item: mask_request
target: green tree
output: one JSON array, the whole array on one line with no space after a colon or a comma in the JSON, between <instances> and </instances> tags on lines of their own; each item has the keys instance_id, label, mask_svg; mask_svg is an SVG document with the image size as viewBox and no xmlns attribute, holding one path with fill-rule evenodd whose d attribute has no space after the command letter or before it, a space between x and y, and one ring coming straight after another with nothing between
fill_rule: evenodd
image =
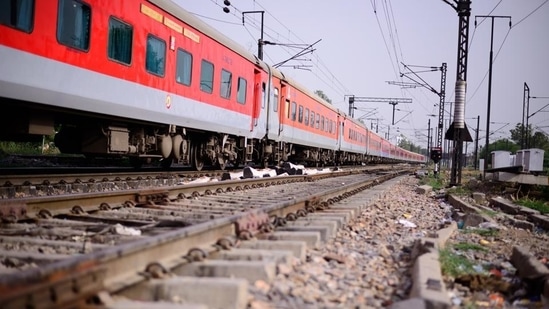
<instances>
[{"instance_id":1,"label":"green tree","mask_svg":"<svg viewBox=\"0 0 549 309\"><path fill-rule=\"evenodd\" d=\"M314 93L319 97L323 99L327 102L331 104L332 104L332 100L321 90L315 90Z\"/></svg>"},{"instance_id":2,"label":"green tree","mask_svg":"<svg viewBox=\"0 0 549 309\"><path fill-rule=\"evenodd\" d=\"M547 152L549 149L549 139L545 133L538 131L536 131L531 138L530 137L529 144L530 148L536 148L543 149Z\"/></svg>"},{"instance_id":3,"label":"green tree","mask_svg":"<svg viewBox=\"0 0 549 309\"><path fill-rule=\"evenodd\" d=\"M526 140L532 136L532 127L530 124L527 129L524 133L524 142L523 144L523 139L522 132L524 127L521 123L517 123L515 127L515 128L510 130L511 136L511 140L515 142L516 144L521 145L526 145Z\"/></svg>"},{"instance_id":4,"label":"green tree","mask_svg":"<svg viewBox=\"0 0 549 309\"><path fill-rule=\"evenodd\" d=\"M398 143L398 146L403 149L408 150L412 152L423 154L426 154L427 152L428 151L424 148L419 147L421 146L416 145L412 142L407 139L404 135L400 135L400 139Z\"/></svg>"},{"instance_id":5,"label":"green tree","mask_svg":"<svg viewBox=\"0 0 549 309\"><path fill-rule=\"evenodd\" d=\"M514 153L518 150L520 149L520 145L516 143L515 142L511 137L511 139L503 138L505 139L500 139L493 142L493 143L489 144L488 163L489 164L491 164L491 152L500 150L503 151L508 151L512 153ZM479 159L485 158L486 148L481 146L479 149Z\"/></svg>"}]
</instances>

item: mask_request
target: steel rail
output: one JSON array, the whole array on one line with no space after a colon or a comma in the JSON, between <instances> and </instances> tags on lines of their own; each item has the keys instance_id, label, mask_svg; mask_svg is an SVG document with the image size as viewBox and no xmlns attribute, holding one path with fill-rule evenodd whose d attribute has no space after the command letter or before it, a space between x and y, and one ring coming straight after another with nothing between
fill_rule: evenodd
<instances>
[{"instance_id":1,"label":"steel rail","mask_svg":"<svg viewBox=\"0 0 549 309\"><path fill-rule=\"evenodd\" d=\"M0 308L27 308L32 302L33 308L59 308L72 305L103 290L115 292L146 279L145 271L151 265L162 265L168 269L187 263L189 254L193 248L216 244L227 237L237 237L237 223L244 217L251 214L259 214L258 209L241 214L219 218L162 234L102 249L102 250L45 265L40 268L29 269L19 273L3 275L0 279ZM297 213L301 208L310 211L310 207L333 199L337 200L400 174L396 172L389 172L375 178L365 178L337 187L331 186L323 189L322 193L301 196L290 200L283 200L260 210L270 216L281 217ZM180 196L180 193L189 192L189 188L170 188L170 190L162 191L160 196ZM137 202L145 195L142 191L117 195L119 200L133 197ZM311 176L290 176L286 181L311 180ZM259 178L241 182L241 186L259 184ZM215 184L229 187L231 183L220 183ZM154 191L146 194L160 194ZM282 181L274 178L269 181ZM30 204L37 206L41 203ZM328 176L315 176L324 178ZM194 186L197 188L206 186Z\"/></svg>"}]
</instances>

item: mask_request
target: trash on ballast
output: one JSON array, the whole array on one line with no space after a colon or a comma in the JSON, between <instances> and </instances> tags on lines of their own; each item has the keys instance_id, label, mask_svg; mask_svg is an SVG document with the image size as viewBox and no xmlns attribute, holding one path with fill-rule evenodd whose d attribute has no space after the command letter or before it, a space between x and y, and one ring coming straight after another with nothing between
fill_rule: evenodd
<instances>
[{"instance_id":1,"label":"trash on ballast","mask_svg":"<svg viewBox=\"0 0 549 309\"><path fill-rule=\"evenodd\" d=\"M473 265L472 268L478 273L484 273L484 271L485 271L483 266L481 265Z\"/></svg>"},{"instance_id":2,"label":"trash on ballast","mask_svg":"<svg viewBox=\"0 0 549 309\"><path fill-rule=\"evenodd\" d=\"M407 220L403 219L399 219L398 222L399 223L405 226L406 227L414 228L418 226L417 225Z\"/></svg>"},{"instance_id":3,"label":"trash on ballast","mask_svg":"<svg viewBox=\"0 0 549 309\"><path fill-rule=\"evenodd\" d=\"M140 230L128 227L126 227L118 223L113 228L113 232L120 235L133 236L139 236L141 235L141 231Z\"/></svg>"},{"instance_id":4,"label":"trash on ballast","mask_svg":"<svg viewBox=\"0 0 549 309\"><path fill-rule=\"evenodd\" d=\"M479 224L479 228L484 229L489 229L498 230L503 229L505 228L501 226L494 222L491 222L487 221Z\"/></svg>"}]
</instances>

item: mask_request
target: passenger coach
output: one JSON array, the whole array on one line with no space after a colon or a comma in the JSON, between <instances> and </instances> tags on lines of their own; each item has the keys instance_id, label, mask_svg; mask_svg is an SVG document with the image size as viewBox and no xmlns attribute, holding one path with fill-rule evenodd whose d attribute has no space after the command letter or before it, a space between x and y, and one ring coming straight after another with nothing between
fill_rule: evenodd
<instances>
[{"instance_id":1,"label":"passenger coach","mask_svg":"<svg viewBox=\"0 0 549 309\"><path fill-rule=\"evenodd\" d=\"M137 167L144 161L158 159L167 167L174 162L191 165L198 169L208 164L222 168L254 162L258 164L274 164L287 160L299 163L316 164L365 162L367 157L380 159L391 157L404 161L403 155L391 151L388 141L381 141L360 124L287 77L169 0L128 0L122 1L100 0L17 0L0 2L0 58L3 64L0 79L0 105L11 112L0 115L0 138L4 140L32 140L56 133L55 144L62 152L85 154L89 156L128 156Z\"/></svg>"}]
</instances>

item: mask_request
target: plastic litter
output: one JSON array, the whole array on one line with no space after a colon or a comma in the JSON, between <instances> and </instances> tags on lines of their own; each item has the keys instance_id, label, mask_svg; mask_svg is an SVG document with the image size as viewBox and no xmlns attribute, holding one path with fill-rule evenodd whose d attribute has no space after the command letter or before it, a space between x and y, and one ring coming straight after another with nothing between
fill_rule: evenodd
<instances>
[{"instance_id":1,"label":"plastic litter","mask_svg":"<svg viewBox=\"0 0 549 309\"><path fill-rule=\"evenodd\" d=\"M484 229L493 229L497 230L501 229L501 226L496 223L487 221L479 224L479 228Z\"/></svg>"},{"instance_id":2,"label":"plastic litter","mask_svg":"<svg viewBox=\"0 0 549 309\"><path fill-rule=\"evenodd\" d=\"M399 218L398 223L404 225L406 227L414 228L418 226L417 225L405 219L400 219Z\"/></svg>"},{"instance_id":3,"label":"plastic litter","mask_svg":"<svg viewBox=\"0 0 549 309\"><path fill-rule=\"evenodd\" d=\"M113 229L116 234L130 236L139 236L141 235L141 231L133 228L127 227L124 226L120 224L116 224L113 228Z\"/></svg>"}]
</instances>

